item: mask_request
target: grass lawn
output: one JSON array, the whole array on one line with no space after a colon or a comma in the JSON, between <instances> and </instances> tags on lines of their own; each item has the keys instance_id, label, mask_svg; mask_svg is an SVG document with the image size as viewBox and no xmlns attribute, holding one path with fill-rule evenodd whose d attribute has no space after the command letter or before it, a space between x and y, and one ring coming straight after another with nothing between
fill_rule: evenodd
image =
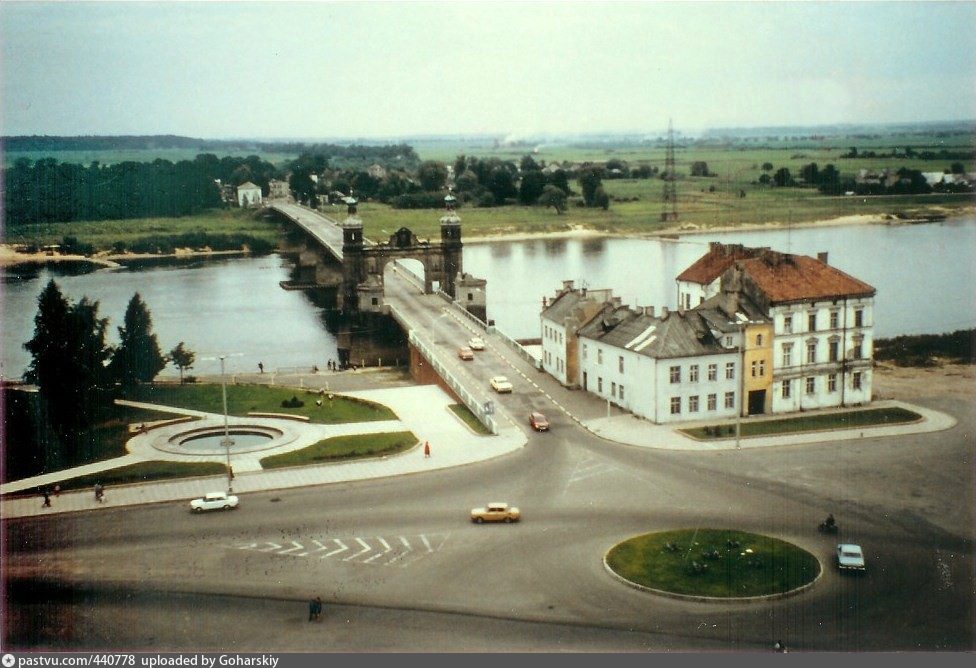
<instances>
[{"instance_id":1,"label":"grass lawn","mask_svg":"<svg viewBox=\"0 0 976 668\"><path fill-rule=\"evenodd\" d=\"M260 460L262 468L269 469L307 465L333 461L371 457L393 454L405 451L418 443L416 436L410 432L394 432L388 433L343 436L327 439L300 450L266 457Z\"/></svg>"},{"instance_id":2,"label":"grass lawn","mask_svg":"<svg viewBox=\"0 0 976 668\"><path fill-rule=\"evenodd\" d=\"M491 433L475 416L464 404L452 404L449 407L455 415L478 434L487 435Z\"/></svg>"},{"instance_id":3,"label":"grass lawn","mask_svg":"<svg viewBox=\"0 0 976 668\"><path fill-rule=\"evenodd\" d=\"M310 422L328 424L386 420L396 420L397 416L389 409L384 406L358 399L336 395L330 400L328 394L320 395L297 389L246 384L248 385L227 385L227 402L228 414L243 417L249 412L262 412L288 414L308 417ZM221 414L223 410L221 386L217 384L170 384L157 384L142 388L128 399ZM282 402L294 398L305 403L300 407L283 407ZM323 406L316 406L316 399L322 399Z\"/></svg>"},{"instance_id":4,"label":"grass lawn","mask_svg":"<svg viewBox=\"0 0 976 668\"><path fill-rule=\"evenodd\" d=\"M820 572L820 564L813 555L790 543L771 537L740 531L721 529L685 529L638 536L619 543L610 550L606 560L614 572L630 581L650 588L688 595L726 598L768 595L784 593L813 581Z\"/></svg>"},{"instance_id":5,"label":"grass lawn","mask_svg":"<svg viewBox=\"0 0 976 668\"><path fill-rule=\"evenodd\" d=\"M892 407L825 414L807 415L799 417L751 422L746 421L741 424L741 433L743 437L825 430L876 426L908 423L921 419L920 414L898 407ZM735 436L735 426L726 423L679 430L692 437L699 439L708 439L720 436L731 438Z\"/></svg>"},{"instance_id":6,"label":"grass lawn","mask_svg":"<svg viewBox=\"0 0 976 668\"><path fill-rule=\"evenodd\" d=\"M226 466L220 463L210 462L185 462L149 461L129 465L100 473L73 478L60 483L62 491L93 487L96 482L106 486L128 484L199 476L226 475Z\"/></svg>"}]
</instances>

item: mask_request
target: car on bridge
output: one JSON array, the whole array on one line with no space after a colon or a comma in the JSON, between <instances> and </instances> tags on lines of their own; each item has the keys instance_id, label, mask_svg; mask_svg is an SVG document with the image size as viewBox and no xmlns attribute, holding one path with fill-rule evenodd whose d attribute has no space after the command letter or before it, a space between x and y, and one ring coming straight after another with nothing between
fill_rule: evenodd
<instances>
[{"instance_id":1,"label":"car on bridge","mask_svg":"<svg viewBox=\"0 0 976 668\"><path fill-rule=\"evenodd\" d=\"M495 392L499 393L511 393L513 390L513 386L505 376L495 376L490 379L490 385Z\"/></svg>"},{"instance_id":2,"label":"car on bridge","mask_svg":"<svg viewBox=\"0 0 976 668\"><path fill-rule=\"evenodd\" d=\"M457 352L459 358L465 361L469 361L474 359L474 354L472 350L468 347L460 347Z\"/></svg>"},{"instance_id":3,"label":"car on bridge","mask_svg":"<svg viewBox=\"0 0 976 668\"><path fill-rule=\"evenodd\" d=\"M483 507L471 509L471 518L472 522L480 524L486 522L503 522L508 523L520 521L520 510L516 507L510 507L507 503L497 502L492 502Z\"/></svg>"},{"instance_id":4,"label":"car on bridge","mask_svg":"<svg viewBox=\"0 0 976 668\"><path fill-rule=\"evenodd\" d=\"M190 503L191 510L198 513L210 510L227 510L235 508L239 505L239 500L237 496L228 494L224 492L212 492L206 494L204 497L192 500Z\"/></svg>"},{"instance_id":5,"label":"car on bridge","mask_svg":"<svg viewBox=\"0 0 976 668\"><path fill-rule=\"evenodd\" d=\"M483 351L485 348L485 344L484 340L479 337L472 337L468 342L468 346L471 350L476 351Z\"/></svg>"},{"instance_id":6,"label":"car on bridge","mask_svg":"<svg viewBox=\"0 0 976 668\"><path fill-rule=\"evenodd\" d=\"M838 544L837 549L837 560L838 568L843 571L865 572L866 568L865 560L862 549L859 545L853 544Z\"/></svg>"},{"instance_id":7,"label":"car on bridge","mask_svg":"<svg viewBox=\"0 0 976 668\"><path fill-rule=\"evenodd\" d=\"M545 415L540 412L531 412L529 416L529 422L531 427L536 431L548 431L551 425Z\"/></svg>"}]
</instances>

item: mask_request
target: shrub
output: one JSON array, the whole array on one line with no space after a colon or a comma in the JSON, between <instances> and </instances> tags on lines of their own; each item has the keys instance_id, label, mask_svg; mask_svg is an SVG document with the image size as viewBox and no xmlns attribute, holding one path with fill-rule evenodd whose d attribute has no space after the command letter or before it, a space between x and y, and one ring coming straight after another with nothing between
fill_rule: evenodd
<instances>
[{"instance_id":1,"label":"shrub","mask_svg":"<svg viewBox=\"0 0 976 668\"><path fill-rule=\"evenodd\" d=\"M282 401L280 405L284 408L300 408L304 406L304 402L293 395L293 397Z\"/></svg>"}]
</instances>

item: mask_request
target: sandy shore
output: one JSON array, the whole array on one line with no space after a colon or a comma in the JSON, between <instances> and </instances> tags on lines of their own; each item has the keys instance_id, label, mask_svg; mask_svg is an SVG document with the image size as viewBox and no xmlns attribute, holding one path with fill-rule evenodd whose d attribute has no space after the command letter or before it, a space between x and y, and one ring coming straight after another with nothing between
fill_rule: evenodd
<instances>
[{"instance_id":1,"label":"sandy shore","mask_svg":"<svg viewBox=\"0 0 976 668\"><path fill-rule=\"evenodd\" d=\"M783 221L727 226L702 227L692 224L677 225L646 233L597 231L578 225L571 225L566 231L537 233L518 233L464 237L464 244L480 244L504 241L517 241L539 239L610 238L654 238L734 232L783 229L788 226L792 229L819 227L839 227L844 226L913 224L935 222L927 219L904 219L891 214L859 214L799 223ZM242 251L220 251L181 249L170 255L125 253L121 254L99 253L91 257L76 255L49 255L45 253L19 253L10 244L0 244L0 268L24 264L75 261L85 261L108 267L115 268L128 261L182 257L232 256L246 254ZM957 214L946 220L972 217L973 211L963 214Z\"/></svg>"}]
</instances>

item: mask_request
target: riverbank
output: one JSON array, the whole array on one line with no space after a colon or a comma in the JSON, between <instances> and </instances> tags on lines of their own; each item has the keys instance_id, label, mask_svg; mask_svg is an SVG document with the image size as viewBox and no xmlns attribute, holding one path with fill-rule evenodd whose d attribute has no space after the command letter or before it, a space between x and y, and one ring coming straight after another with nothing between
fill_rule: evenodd
<instances>
[{"instance_id":1,"label":"riverbank","mask_svg":"<svg viewBox=\"0 0 976 668\"><path fill-rule=\"evenodd\" d=\"M179 258L222 257L244 256L250 254L246 251L237 250L217 251L209 250L177 249L173 254L131 253L116 254L103 252L88 256L73 254L51 254L44 252L38 252L30 253L17 251L13 245L7 244L0 244L0 268L5 268L22 265L57 263L66 262L85 262L107 268L119 268L128 262Z\"/></svg>"}]
</instances>

